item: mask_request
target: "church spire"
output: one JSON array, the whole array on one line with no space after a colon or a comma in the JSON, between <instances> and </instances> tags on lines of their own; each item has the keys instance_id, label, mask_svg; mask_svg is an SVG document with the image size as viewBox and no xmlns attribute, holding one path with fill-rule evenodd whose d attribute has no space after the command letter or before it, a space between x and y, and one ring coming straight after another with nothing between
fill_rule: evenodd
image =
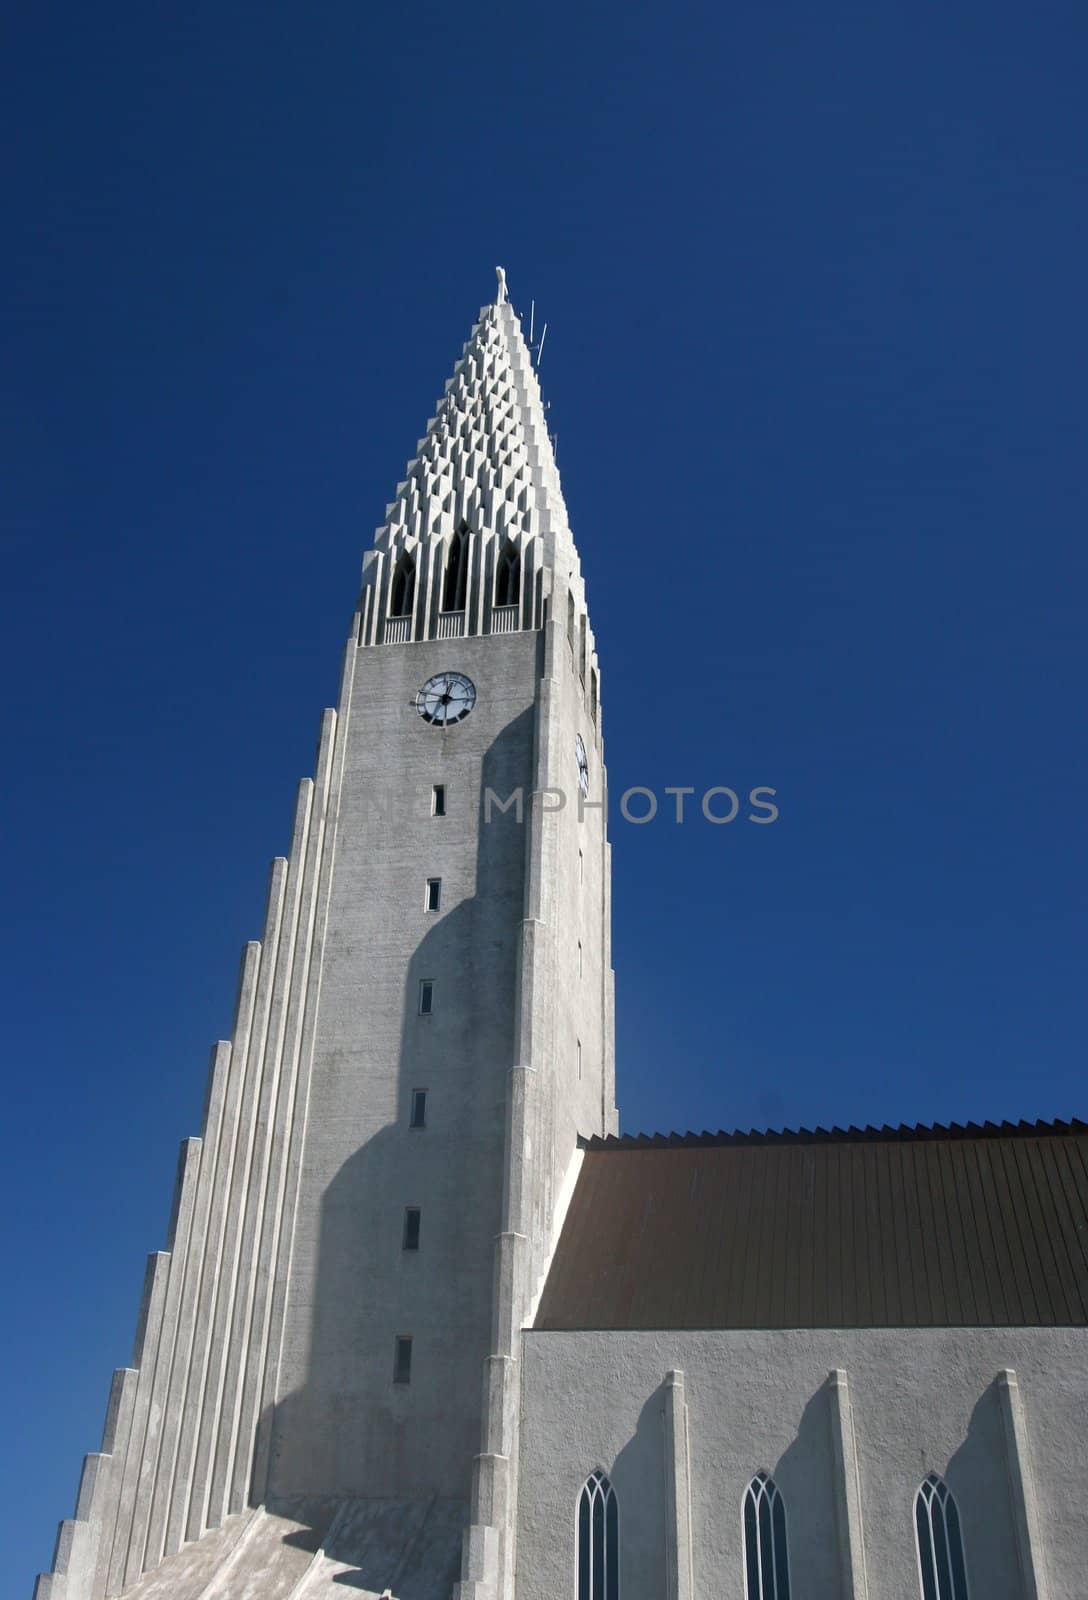
<instances>
[{"instance_id":1,"label":"church spire","mask_svg":"<svg viewBox=\"0 0 1088 1600\"><path fill-rule=\"evenodd\" d=\"M572 592L578 613L585 613L580 572L536 371L516 312L508 300L504 268L498 267L495 301L483 309L428 426L365 559L357 625L359 644L370 645L518 631L540 627L555 592ZM451 583L451 562L458 568Z\"/></svg>"}]
</instances>

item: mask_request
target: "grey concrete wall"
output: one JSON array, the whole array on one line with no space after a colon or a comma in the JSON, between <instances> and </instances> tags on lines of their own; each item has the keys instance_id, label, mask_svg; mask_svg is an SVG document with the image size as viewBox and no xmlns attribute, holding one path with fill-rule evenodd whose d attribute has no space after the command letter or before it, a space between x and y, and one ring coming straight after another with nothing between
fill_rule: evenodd
<instances>
[{"instance_id":1,"label":"grey concrete wall","mask_svg":"<svg viewBox=\"0 0 1088 1600\"><path fill-rule=\"evenodd\" d=\"M929 1470L944 1476L959 1502L972 1600L1023 1600L1033 1592L1017 1551L1015 1476L1009 1469L998 1373L1015 1368L1023 1398L1026 1438L1038 1508L1042 1568L1039 1589L1055 1600L1081 1600L1088 1570L1088 1456L1083 1443L1088 1410L1088 1334L1080 1329L525 1333L523 1364L517 1600L549 1600L574 1593L574 1514L581 1483L595 1466L606 1469L620 1499L622 1600L657 1600L666 1590L665 1378L673 1367L684 1372L691 1459L694 1593L742 1597L741 1501L747 1481L760 1468L771 1472L786 1501L793 1600L830 1600L848 1594L836 1508L830 1370L845 1368L851 1392L869 1600L918 1600L920 1593L913 1518L914 1491Z\"/></svg>"},{"instance_id":2,"label":"grey concrete wall","mask_svg":"<svg viewBox=\"0 0 1088 1600\"><path fill-rule=\"evenodd\" d=\"M293 1241L268 1492L467 1495L470 1461L478 1446L480 1377L487 1348L493 1239L500 1226L504 1094L513 1045L515 969L523 894L524 832L511 812L482 825L480 797L487 783L501 792L530 783L538 635L504 636L360 649L347 731L298 1207ZM446 668L466 672L477 687L477 707L462 723L444 731L421 720L413 697L426 678ZM392 1383L396 1336L414 1339L411 1384ZM423 1212L419 1252L402 1250L403 1214L408 1205ZM412 1089L428 1090L427 1128L408 1127ZM441 912L425 911L425 880L442 878ZM434 980L434 1013L418 1015L419 981ZM433 818L429 807L434 783L445 785L447 815Z\"/></svg>"},{"instance_id":3,"label":"grey concrete wall","mask_svg":"<svg viewBox=\"0 0 1088 1600\"><path fill-rule=\"evenodd\" d=\"M481 1387L492 1335L495 1240L502 1228L507 1100L522 1001L554 1042L554 1058L541 1073L536 1161L546 1197L561 1179L579 1132L600 1131L607 957L602 950L604 853L601 812L578 821L574 730L594 749L593 731L573 669L561 676L567 803L556 816L552 927L559 966L557 980L524 997L522 990L531 797L539 782L538 698L544 648L543 634L520 634L364 648L356 652L349 718L341 714L342 770L297 1209L295 1213L267 1493L469 1496L472 1460L481 1448ZM478 689L475 710L446 731L424 723L413 707L415 692L431 674L448 669L466 672ZM414 1340L411 1384L392 1383L396 1336ZM401 1249L405 1207L422 1212L420 1251ZM504 799L520 788L525 807L483 814L482 797L489 788ZM427 1128L408 1126L414 1088L428 1091ZM425 911L425 880L442 879L441 912ZM418 1015L419 981L434 981L434 1013ZM445 785L447 815L431 816L432 785ZM539 1233L550 1231L550 1210L542 1200Z\"/></svg>"}]
</instances>

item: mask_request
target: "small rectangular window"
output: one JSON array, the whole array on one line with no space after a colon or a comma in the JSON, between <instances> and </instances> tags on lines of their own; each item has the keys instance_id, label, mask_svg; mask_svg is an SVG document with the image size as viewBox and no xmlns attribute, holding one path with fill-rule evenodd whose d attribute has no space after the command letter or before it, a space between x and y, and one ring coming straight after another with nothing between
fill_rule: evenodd
<instances>
[{"instance_id":1,"label":"small rectangular window","mask_svg":"<svg viewBox=\"0 0 1088 1600\"><path fill-rule=\"evenodd\" d=\"M432 1015L433 1007L433 993L434 985L431 979L422 979L419 986L419 1015Z\"/></svg>"},{"instance_id":2,"label":"small rectangular window","mask_svg":"<svg viewBox=\"0 0 1088 1600\"><path fill-rule=\"evenodd\" d=\"M433 816L442 817L446 816L446 791L444 785L434 785L432 789L432 799L431 812Z\"/></svg>"},{"instance_id":3,"label":"small rectangular window","mask_svg":"<svg viewBox=\"0 0 1088 1600\"><path fill-rule=\"evenodd\" d=\"M395 1358L393 1382L399 1384L409 1384L411 1379L412 1351L412 1338L408 1336L397 1336L395 1343Z\"/></svg>"},{"instance_id":4,"label":"small rectangular window","mask_svg":"<svg viewBox=\"0 0 1088 1600\"><path fill-rule=\"evenodd\" d=\"M417 1207L409 1207L405 1209L403 1236L403 1249L407 1251L415 1251L419 1250L420 1240L421 1210Z\"/></svg>"},{"instance_id":5,"label":"small rectangular window","mask_svg":"<svg viewBox=\"0 0 1088 1600\"><path fill-rule=\"evenodd\" d=\"M436 878L426 880L425 903L425 909L429 912L438 912L440 908L441 884L441 879Z\"/></svg>"},{"instance_id":6,"label":"small rectangular window","mask_svg":"<svg viewBox=\"0 0 1088 1600\"><path fill-rule=\"evenodd\" d=\"M427 1089L413 1089L411 1099L410 1128L422 1128L426 1126L426 1111Z\"/></svg>"}]
</instances>

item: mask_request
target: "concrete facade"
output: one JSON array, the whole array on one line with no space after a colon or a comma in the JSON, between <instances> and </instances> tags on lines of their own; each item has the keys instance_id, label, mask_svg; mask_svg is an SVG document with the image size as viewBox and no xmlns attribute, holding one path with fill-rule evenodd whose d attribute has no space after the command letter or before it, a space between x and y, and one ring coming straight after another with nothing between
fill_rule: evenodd
<instances>
[{"instance_id":1,"label":"concrete facade","mask_svg":"<svg viewBox=\"0 0 1088 1600\"><path fill-rule=\"evenodd\" d=\"M759 1469L771 1473L786 1505L792 1595L798 1600L920 1600L913 1503L922 1478L931 1471L943 1476L958 1501L972 1600L1081 1600L1088 1570L1088 1457L1082 1445L1088 1406L1088 1330L987 1328L667 1332L525 1333L517 1600L538 1600L575 1593L575 1510L582 1483L596 1467L608 1473L619 1502L621 1597L646 1600L684 1591L684 1570L690 1570L689 1593L744 1596L741 1508L745 1487ZM686 1507L677 1435L678 1393L683 1395L690 1476Z\"/></svg>"},{"instance_id":2,"label":"concrete facade","mask_svg":"<svg viewBox=\"0 0 1088 1600\"><path fill-rule=\"evenodd\" d=\"M185 1142L167 1248L150 1259L132 1364L115 1377L101 1451L86 1459L76 1516L61 1526L53 1572L39 1581L38 1600L90 1600L129 1593L161 1568L179 1596L202 1563L185 1550L251 1508L334 1507L341 1552L362 1552L379 1591L412 1569L417 1595L447 1595L460 1567L464 1594L509 1592L514 1564L521 1333L554 1243L555 1213L582 1136L615 1130L612 989L599 677L580 573L535 375L518 320L501 291L476 326L366 560L336 707L323 718L315 776L300 786L289 855L272 864L263 938L244 951L232 1037L214 1049L202 1136ZM415 698L429 677L449 670L467 675L477 691L472 714L449 728L422 719ZM589 804L580 806L576 739L589 754ZM404 1248L407 1209L418 1211L418 1248ZM411 1126L414 1091L427 1091L425 1126ZM412 583L394 587L398 562L410 563ZM252 1535L232 1562L257 1561ZM426 901L428 879L441 880L437 910ZM450 1570L449 1528L465 1546ZM459 548L464 572L447 585ZM374 1506L393 1508L379 1530ZM408 1554L434 1548L429 1566Z\"/></svg>"}]
</instances>

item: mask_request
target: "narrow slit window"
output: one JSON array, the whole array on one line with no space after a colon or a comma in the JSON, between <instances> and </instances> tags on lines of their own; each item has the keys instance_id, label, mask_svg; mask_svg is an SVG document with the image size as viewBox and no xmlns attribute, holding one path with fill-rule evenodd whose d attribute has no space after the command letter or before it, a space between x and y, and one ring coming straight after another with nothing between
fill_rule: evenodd
<instances>
[{"instance_id":1,"label":"narrow slit window","mask_svg":"<svg viewBox=\"0 0 1088 1600\"><path fill-rule=\"evenodd\" d=\"M579 647L579 677L584 686L586 673L587 639L587 620L584 612L580 618Z\"/></svg>"},{"instance_id":2,"label":"narrow slit window","mask_svg":"<svg viewBox=\"0 0 1088 1600\"><path fill-rule=\"evenodd\" d=\"M575 645L575 627L576 609L573 594L568 592L567 623L567 641L573 657Z\"/></svg>"},{"instance_id":3,"label":"narrow slit window","mask_svg":"<svg viewBox=\"0 0 1088 1600\"><path fill-rule=\"evenodd\" d=\"M436 878L426 879L425 909L429 912L438 912L440 908L441 890L441 878Z\"/></svg>"},{"instance_id":4,"label":"narrow slit window","mask_svg":"<svg viewBox=\"0 0 1088 1600\"><path fill-rule=\"evenodd\" d=\"M577 965L578 977L581 978L583 974L583 948L580 940L577 946Z\"/></svg>"},{"instance_id":5,"label":"narrow slit window","mask_svg":"<svg viewBox=\"0 0 1088 1600\"><path fill-rule=\"evenodd\" d=\"M591 719L596 725L598 712L598 680L596 670L591 669L590 678L590 711Z\"/></svg>"},{"instance_id":6,"label":"narrow slit window","mask_svg":"<svg viewBox=\"0 0 1088 1600\"><path fill-rule=\"evenodd\" d=\"M580 849L578 858L579 862L578 874L579 876L579 883L584 882L584 858L583 853Z\"/></svg>"},{"instance_id":7,"label":"narrow slit window","mask_svg":"<svg viewBox=\"0 0 1088 1600\"><path fill-rule=\"evenodd\" d=\"M432 979L422 979L419 985L419 1012L421 1016L431 1015L433 1011L433 1000L434 984Z\"/></svg>"},{"instance_id":8,"label":"narrow slit window","mask_svg":"<svg viewBox=\"0 0 1088 1600\"><path fill-rule=\"evenodd\" d=\"M414 1089L412 1092L409 1127L417 1129L426 1127L426 1121L427 1089Z\"/></svg>"},{"instance_id":9,"label":"narrow slit window","mask_svg":"<svg viewBox=\"0 0 1088 1600\"><path fill-rule=\"evenodd\" d=\"M582 1047L581 1042L579 1039L576 1043L577 1072L579 1080L582 1078Z\"/></svg>"},{"instance_id":10,"label":"narrow slit window","mask_svg":"<svg viewBox=\"0 0 1088 1600\"><path fill-rule=\"evenodd\" d=\"M393 1381L397 1384L409 1384L411 1380L412 1354L412 1338L408 1336L397 1336L395 1343L394 1372Z\"/></svg>"},{"instance_id":11,"label":"narrow slit window","mask_svg":"<svg viewBox=\"0 0 1088 1600\"><path fill-rule=\"evenodd\" d=\"M405 1251L418 1251L420 1246L421 1210L417 1207L409 1207L405 1209L402 1246Z\"/></svg>"},{"instance_id":12,"label":"narrow slit window","mask_svg":"<svg viewBox=\"0 0 1088 1600\"><path fill-rule=\"evenodd\" d=\"M432 800L431 811L433 816L442 817L446 816L446 790L444 785L439 784L432 786Z\"/></svg>"}]
</instances>

